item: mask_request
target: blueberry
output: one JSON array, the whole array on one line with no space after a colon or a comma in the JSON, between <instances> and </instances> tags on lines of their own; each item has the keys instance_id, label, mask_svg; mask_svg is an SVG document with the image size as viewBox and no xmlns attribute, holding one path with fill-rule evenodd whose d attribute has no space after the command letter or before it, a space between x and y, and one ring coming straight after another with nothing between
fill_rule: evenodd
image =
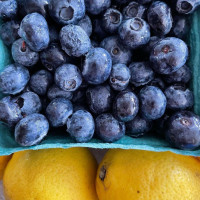
<instances>
[{"instance_id":1,"label":"blueberry","mask_svg":"<svg viewBox=\"0 0 200 200\"><path fill-rule=\"evenodd\" d=\"M86 92L87 102L91 112L95 114L100 114L102 113L107 112L111 109L112 105L112 101L113 95L111 90L109 86L107 85L100 85L93 87L89 88Z\"/></svg>"},{"instance_id":2,"label":"blueberry","mask_svg":"<svg viewBox=\"0 0 200 200\"><path fill-rule=\"evenodd\" d=\"M167 99L167 108L173 110L184 110L192 107L194 103L194 99L193 94L190 90L183 86L179 85L173 85L166 88L166 90L164 92Z\"/></svg>"},{"instance_id":3,"label":"blueberry","mask_svg":"<svg viewBox=\"0 0 200 200\"><path fill-rule=\"evenodd\" d=\"M129 67L131 75L130 82L136 87L142 86L147 84L154 79L154 73L150 66L150 63L148 62L132 62Z\"/></svg>"},{"instance_id":4,"label":"blueberry","mask_svg":"<svg viewBox=\"0 0 200 200\"><path fill-rule=\"evenodd\" d=\"M120 92L115 99L114 103L113 104L113 111L115 118L119 120L120 121L127 122L133 120L135 116L136 116L139 110L139 101L136 95L132 92Z\"/></svg>"},{"instance_id":5,"label":"blueberry","mask_svg":"<svg viewBox=\"0 0 200 200\"><path fill-rule=\"evenodd\" d=\"M76 142L87 142L93 137L95 129L95 125L94 120L91 114L88 112L84 110L78 110L70 117L68 118L67 123L67 131L73 139L75 139Z\"/></svg>"},{"instance_id":6,"label":"blueberry","mask_svg":"<svg viewBox=\"0 0 200 200\"><path fill-rule=\"evenodd\" d=\"M92 35L94 40L98 40L99 41L105 38L108 34L102 27L102 23L100 19L95 19L92 21L93 25L93 35Z\"/></svg>"},{"instance_id":7,"label":"blueberry","mask_svg":"<svg viewBox=\"0 0 200 200\"><path fill-rule=\"evenodd\" d=\"M116 36L111 36L106 38L100 43L100 45L101 47L107 50L110 54L112 58L112 63L114 64L123 63L121 64L126 64L130 63L132 56L132 51L122 45L118 37Z\"/></svg>"},{"instance_id":8,"label":"blueberry","mask_svg":"<svg viewBox=\"0 0 200 200\"><path fill-rule=\"evenodd\" d=\"M49 31L47 23L44 17L41 15L37 13L33 13L26 15L21 22L20 27L18 34L24 39L27 44L32 50L37 52L47 48L48 45L50 40L49 35Z\"/></svg>"},{"instance_id":9,"label":"blueberry","mask_svg":"<svg viewBox=\"0 0 200 200\"><path fill-rule=\"evenodd\" d=\"M0 18L5 19L3 20L12 19L16 16L18 7L17 5L17 1L15 0L1 0L0 3Z\"/></svg>"},{"instance_id":10,"label":"blueberry","mask_svg":"<svg viewBox=\"0 0 200 200\"><path fill-rule=\"evenodd\" d=\"M143 117L148 120L155 120L161 118L164 114L166 107L167 102L164 94L158 87L152 86L146 86L140 91L139 95L140 105L140 109L142 116Z\"/></svg>"},{"instance_id":11,"label":"blueberry","mask_svg":"<svg viewBox=\"0 0 200 200\"><path fill-rule=\"evenodd\" d=\"M39 56L38 52L32 51L27 45L24 40L20 38L21 39L16 40L12 45L11 53L12 53L13 60L17 63L23 65L27 67L30 67L34 65L38 62L39 58Z\"/></svg>"},{"instance_id":12,"label":"blueberry","mask_svg":"<svg viewBox=\"0 0 200 200\"><path fill-rule=\"evenodd\" d=\"M190 14L194 12L200 5L200 4L199 0L177 0L176 7L176 9L179 13L184 14Z\"/></svg>"},{"instance_id":13,"label":"blueberry","mask_svg":"<svg viewBox=\"0 0 200 200\"><path fill-rule=\"evenodd\" d=\"M33 91L37 94L42 96L46 95L47 92L53 81L53 78L51 73L46 70L42 70L38 71L31 76L30 82L30 86Z\"/></svg>"},{"instance_id":14,"label":"blueberry","mask_svg":"<svg viewBox=\"0 0 200 200\"><path fill-rule=\"evenodd\" d=\"M73 95L73 93L68 91L65 91L61 89L55 85L51 86L53 87L50 87L47 93L47 95L49 99L49 100L53 100L53 99L57 98L61 97L59 98L64 98L70 100L72 99Z\"/></svg>"},{"instance_id":15,"label":"blueberry","mask_svg":"<svg viewBox=\"0 0 200 200\"><path fill-rule=\"evenodd\" d=\"M51 126L53 127L57 127L64 126L66 123L69 116L72 115L73 111L73 107L72 103L68 100L64 98L55 98L57 99L53 99L47 107L46 110L46 115L48 119Z\"/></svg>"},{"instance_id":16,"label":"blueberry","mask_svg":"<svg viewBox=\"0 0 200 200\"><path fill-rule=\"evenodd\" d=\"M80 86L82 82L82 79L80 71L75 65L69 64L65 64L57 68L54 76L54 80L56 85L60 88L66 91L73 91L77 90Z\"/></svg>"},{"instance_id":17,"label":"blueberry","mask_svg":"<svg viewBox=\"0 0 200 200\"><path fill-rule=\"evenodd\" d=\"M156 77L147 85L154 86L155 86L161 89L162 90L164 90L166 86L164 82L161 78L157 77Z\"/></svg>"},{"instance_id":18,"label":"blueberry","mask_svg":"<svg viewBox=\"0 0 200 200\"><path fill-rule=\"evenodd\" d=\"M53 43L58 43L59 41L59 31L60 29L55 25L51 23L50 25L49 23L49 32L50 42Z\"/></svg>"},{"instance_id":19,"label":"blueberry","mask_svg":"<svg viewBox=\"0 0 200 200\"><path fill-rule=\"evenodd\" d=\"M95 126L96 133L99 138L105 142L114 142L122 138L125 134L125 126L124 122L120 122L113 117L112 114L108 113L107 113L99 115L96 119L95 122L96 128Z\"/></svg>"},{"instance_id":20,"label":"blueberry","mask_svg":"<svg viewBox=\"0 0 200 200\"><path fill-rule=\"evenodd\" d=\"M172 27L172 23L173 21L171 13L171 9L170 8L165 2L160 1L156 1L152 3L148 10L147 15L148 20L149 24L155 33L159 35L165 35L169 33Z\"/></svg>"},{"instance_id":21,"label":"blueberry","mask_svg":"<svg viewBox=\"0 0 200 200\"><path fill-rule=\"evenodd\" d=\"M134 138L140 137L144 135L150 131L152 126L151 127L151 122L145 119L140 117L141 116L136 116L134 119L126 123L126 131L127 135L131 136L132 137L136 137Z\"/></svg>"},{"instance_id":22,"label":"blueberry","mask_svg":"<svg viewBox=\"0 0 200 200\"><path fill-rule=\"evenodd\" d=\"M145 45L145 48L144 46L143 51L149 54L150 54L152 49L155 45L155 44L162 38L157 36L154 36L150 37L149 43Z\"/></svg>"},{"instance_id":23,"label":"blueberry","mask_svg":"<svg viewBox=\"0 0 200 200\"><path fill-rule=\"evenodd\" d=\"M152 66L154 70L158 73L163 74L170 74L176 71L180 68L186 63L188 56L188 48L184 41L183 41L180 39L172 37L168 37L168 38L163 39L156 43L151 52L150 59L153 65Z\"/></svg>"},{"instance_id":24,"label":"blueberry","mask_svg":"<svg viewBox=\"0 0 200 200\"><path fill-rule=\"evenodd\" d=\"M138 3L133 1L134 2L130 2L126 7L124 7L123 11L123 15L124 19L130 19L135 17L144 18L146 13L146 7Z\"/></svg>"},{"instance_id":25,"label":"blueberry","mask_svg":"<svg viewBox=\"0 0 200 200\"><path fill-rule=\"evenodd\" d=\"M25 147L26 146L32 146L37 144L40 143L47 134L49 129L49 124L45 116L36 113L26 117L19 121L15 128L15 139L18 144Z\"/></svg>"},{"instance_id":26,"label":"blueberry","mask_svg":"<svg viewBox=\"0 0 200 200\"><path fill-rule=\"evenodd\" d=\"M49 47L47 48L41 52L40 53L40 59L44 67L48 69L50 71L55 71L56 69L56 68L69 61L69 58L61 48L59 44L57 43L50 43Z\"/></svg>"},{"instance_id":27,"label":"blueberry","mask_svg":"<svg viewBox=\"0 0 200 200\"><path fill-rule=\"evenodd\" d=\"M19 26L19 22L17 21L12 20L7 22L6 22L1 25L0 28L0 37L3 41L5 45L9 46L12 45L13 42L19 38L18 32Z\"/></svg>"},{"instance_id":28,"label":"blueberry","mask_svg":"<svg viewBox=\"0 0 200 200\"><path fill-rule=\"evenodd\" d=\"M148 43L150 39L150 28L148 24L143 19L137 17L123 21L118 30L119 36L124 44L128 47L134 49L135 49L144 45Z\"/></svg>"},{"instance_id":29,"label":"blueberry","mask_svg":"<svg viewBox=\"0 0 200 200\"><path fill-rule=\"evenodd\" d=\"M92 33L92 24L91 20L88 15L85 15L84 18L83 18L79 21L77 25L81 27L87 34L89 36L89 38Z\"/></svg>"},{"instance_id":30,"label":"blueberry","mask_svg":"<svg viewBox=\"0 0 200 200\"><path fill-rule=\"evenodd\" d=\"M28 82L30 78L29 71L24 67L18 64L13 64L6 66L6 67L0 74L0 92L4 93L5 94L10 94L14 95L20 92L24 89Z\"/></svg>"},{"instance_id":31,"label":"blueberry","mask_svg":"<svg viewBox=\"0 0 200 200\"><path fill-rule=\"evenodd\" d=\"M101 25L104 30L109 33L115 33L118 29L118 28L122 22L123 18L122 14L116 9L111 8L107 9L103 15L101 20L102 22L102 24Z\"/></svg>"},{"instance_id":32,"label":"blueberry","mask_svg":"<svg viewBox=\"0 0 200 200\"><path fill-rule=\"evenodd\" d=\"M178 112L171 116L167 122L166 127L166 133L165 131L166 140L173 146L180 149L185 150L191 150L195 149L200 146L200 120L199 116L198 116L193 113L189 111L180 111L182 112Z\"/></svg>"},{"instance_id":33,"label":"blueberry","mask_svg":"<svg viewBox=\"0 0 200 200\"><path fill-rule=\"evenodd\" d=\"M131 76L129 68L124 64L117 64L113 65L110 76L109 81L110 85L113 89L117 91L121 91L125 89L126 89L127 85L128 87L129 81Z\"/></svg>"},{"instance_id":34,"label":"blueberry","mask_svg":"<svg viewBox=\"0 0 200 200\"><path fill-rule=\"evenodd\" d=\"M84 0L50 0L49 7L49 13L50 15L54 20L56 22L63 25L72 24L76 24L79 20L83 18L85 14L85 5Z\"/></svg>"},{"instance_id":35,"label":"blueberry","mask_svg":"<svg viewBox=\"0 0 200 200\"><path fill-rule=\"evenodd\" d=\"M185 65L176 71L168 75L163 76L164 81L170 84L175 83L184 83L184 84L189 82L191 78L192 75L190 70L189 67L188 67Z\"/></svg>"},{"instance_id":36,"label":"blueberry","mask_svg":"<svg viewBox=\"0 0 200 200\"><path fill-rule=\"evenodd\" d=\"M87 53L91 47L91 43L90 39L87 34L80 26L72 25L67 25L62 28L60 32L60 42L63 50L70 56L80 57L81 56Z\"/></svg>"},{"instance_id":37,"label":"blueberry","mask_svg":"<svg viewBox=\"0 0 200 200\"><path fill-rule=\"evenodd\" d=\"M82 74L86 82L96 85L96 84L100 84L104 82L108 79L111 72L112 64L112 59L110 55L105 49L101 48L92 48L86 56L83 66L83 69Z\"/></svg>"},{"instance_id":38,"label":"blueberry","mask_svg":"<svg viewBox=\"0 0 200 200\"><path fill-rule=\"evenodd\" d=\"M91 14L96 15L100 14L102 12L108 8L109 8L111 4L111 0L85 0L86 11Z\"/></svg>"},{"instance_id":39,"label":"blueberry","mask_svg":"<svg viewBox=\"0 0 200 200\"><path fill-rule=\"evenodd\" d=\"M4 123L10 127L14 127L22 118L20 107L16 104L10 96L7 96L0 100L0 121Z\"/></svg>"}]
</instances>

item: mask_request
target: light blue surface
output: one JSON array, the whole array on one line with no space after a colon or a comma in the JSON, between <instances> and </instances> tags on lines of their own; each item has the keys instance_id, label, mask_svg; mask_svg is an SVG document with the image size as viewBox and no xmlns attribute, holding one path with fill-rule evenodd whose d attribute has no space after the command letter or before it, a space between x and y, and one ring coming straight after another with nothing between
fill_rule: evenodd
<instances>
[{"instance_id":1,"label":"light blue surface","mask_svg":"<svg viewBox=\"0 0 200 200\"><path fill-rule=\"evenodd\" d=\"M171 151L180 154L189 155L200 156L200 149L193 151L185 151L172 148L169 145L166 141L155 136L148 136L141 138L136 139L126 136L120 140L114 143L103 143L99 140L95 139L91 140L90 143L76 143L68 136L66 132L60 133L51 133L46 137L42 143L36 146L31 147L27 148L20 147L14 140L13 133L6 128L2 125L0 127L0 155L7 155L17 151L28 149L32 149L57 148L82 147L101 148L112 148L135 149L139 149L153 151ZM200 25L199 21L200 17L200 12L196 12L193 16L191 20L192 29L188 37L189 44L190 48L190 56L189 65L192 69L193 73L192 87L194 92L195 98L195 105L194 109L196 113L200 115L200 99L199 101L200 93ZM10 61L10 57L8 53L8 49L2 44L2 41L0 41L0 72Z\"/></svg>"}]
</instances>

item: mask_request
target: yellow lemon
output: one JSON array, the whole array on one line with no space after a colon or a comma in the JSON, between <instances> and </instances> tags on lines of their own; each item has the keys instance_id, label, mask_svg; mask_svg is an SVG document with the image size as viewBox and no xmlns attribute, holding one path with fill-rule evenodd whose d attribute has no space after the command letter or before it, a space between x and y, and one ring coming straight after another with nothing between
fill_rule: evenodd
<instances>
[{"instance_id":1,"label":"yellow lemon","mask_svg":"<svg viewBox=\"0 0 200 200\"><path fill-rule=\"evenodd\" d=\"M117 149L115 150L109 150L103 159L99 166L96 179L96 188L99 200L200 200L200 162L197 158L174 154L170 152L154 152L135 150L125 150Z\"/></svg>"},{"instance_id":2,"label":"yellow lemon","mask_svg":"<svg viewBox=\"0 0 200 200\"><path fill-rule=\"evenodd\" d=\"M11 156L0 156L0 180L3 178L3 174L9 160L10 160Z\"/></svg>"},{"instance_id":3,"label":"yellow lemon","mask_svg":"<svg viewBox=\"0 0 200 200\"><path fill-rule=\"evenodd\" d=\"M3 181L5 196L6 200L97 200L97 197L95 187L95 181L97 166L96 160L87 148L71 148L69 149L50 149L34 151L26 151L15 153L9 163L5 171Z\"/></svg>"}]
</instances>

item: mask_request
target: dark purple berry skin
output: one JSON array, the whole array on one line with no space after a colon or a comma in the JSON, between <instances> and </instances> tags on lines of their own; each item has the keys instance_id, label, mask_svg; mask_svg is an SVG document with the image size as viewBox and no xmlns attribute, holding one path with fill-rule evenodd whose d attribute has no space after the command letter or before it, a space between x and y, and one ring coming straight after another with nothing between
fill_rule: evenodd
<instances>
[{"instance_id":1,"label":"dark purple berry skin","mask_svg":"<svg viewBox=\"0 0 200 200\"><path fill-rule=\"evenodd\" d=\"M150 39L150 28L146 21L143 20L143 19L136 17L134 18L123 21L118 30L119 36L123 43L128 47L132 49L135 49L144 45L148 43Z\"/></svg>"},{"instance_id":2,"label":"dark purple berry skin","mask_svg":"<svg viewBox=\"0 0 200 200\"><path fill-rule=\"evenodd\" d=\"M122 92L118 94L114 101L113 106L113 113L116 119L117 119L120 121L127 122L133 120L134 118L137 114L139 110L139 101L136 95L132 92Z\"/></svg>"},{"instance_id":3,"label":"dark purple berry skin","mask_svg":"<svg viewBox=\"0 0 200 200\"><path fill-rule=\"evenodd\" d=\"M127 135L132 136L130 137L135 137L135 138L143 136L150 131L152 126L151 125L152 122L149 121L140 117L141 116L136 116L134 119L126 123L126 131Z\"/></svg>"},{"instance_id":4,"label":"dark purple berry skin","mask_svg":"<svg viewBox=\"0 0 200 200\"><path fill-rule=\"evenodd\" d=\"M188 48L184 41L183 41L180 39L172 37L168 37L168 38L163 39L156 43L151 52L150 59L151 63L152 61L152 66L154 70L158 73L163 74L170 74L176 71L180 68L186 63L188 56Z\"/></svg>"},{"instance_id":5,"label":"dark purple berry skin","mask_svg":"<svg viewBox=\"0 0 200 200\"><path fill-rule=\"evenodd\" d=\"M125 134L125 124L122 122L120 122L113 117L112 114L106 113L98 116L95 121L96 129L96 133L99 138L105 142L114 142L122 138Z\"/></svg>"},{"instance_id":6,"label":"dark purple berry skin","mask_svg":"<svg viewBox=\"0 0 200 200\"><path fill-rule=\"evenodd\" d=\"M164 92L167 99L167 108L175 111L188 109L192 107L194 103L194 99L192 91L191 91L185 87L180 85L173 85L166 88L166 90Z\"/></svg>"},{"instance_id":7,"label":"dark purple berry skin","mask_svg":"<svg viewBox=\"0 0 200 200\"><path fill-rule=\"evenodd\" d=\"M156 1L152 3L148 10L147 15L148 21L150 25L154 32L158 35L165 35L169 33L172 27L173 19L172 20L171 10L169 6L164 2L160 1Z\"/></svg>"},{"instance_id":8,"label":"dark purple berry skin","mask_svg":"<svg viewBox=\"0 0 200 200\"><path fill-rule=\"evenodd\" d=\"M83 18L79 21L77 25L81 27L87 34L89 36L89 38L92 33L92 22L88 15L85 15L84 18Z\"/></svg>"},{"instance_id":9,"label":"dark purple berry skin","mask_svg":"<svg viewBox=\"0 0 200 200\"><path fill-rule=\"evenodd\" d=\"M171 116L167 122L166 127L166 133L165 131L166 140L173 146L180 149L185 150L191 150L195 149L200 146L200 120L199 116L198 116L193 113L189 111L180 111L182 112L178 112Z\"/></svg>"},{"instance_id":10,"label":"dark purple berry skin","mask_svg":"<svg viewBox=\"0 0 200 200\"><path fill-rule=\"evenodd\" d=\"M151 67L149 62L134 62L130 64L129 67L131 75L130 82L131 83L136 87L142 86L147 84L154 79L154 73Z\"/></svg>"},{"instance_id":11,"label":"dark purple berry skin","mask_svg":"<svg viewBox=\"0 0 200 200\"><path fill-rule=\"evenodd\" d=\"M176 5L176 10L181 14L190 14L194 12L200 5L200 1L198 0L177 0Z\"/></svg>"},{"instance_id":12,"label":"dark purple berry skin","mask_svg":"<svg viewBox=\"0 0 200 200\"><path fill-rule=\"evenodd\" d=\"M10 19L14 19L15 16L16 18L18 6L17 4L17 1L15 0L1 0L0 3L0 19L6 20Z\"/></svg>"},{"instance_id":13,"label":"dark purple berry skin","mask_svg":"<svg viewBox=\"0 0 200 200\"><path fill-rule=\"evenodd\" d=\"M139 94L140 106L140 111L143 117L148 120L155 120L161 118L164 114L166 109L166 105L167 103L166 98L164 94L158 87L152 86L146 86L141 90Z\"/></svg>"}]
</instances>

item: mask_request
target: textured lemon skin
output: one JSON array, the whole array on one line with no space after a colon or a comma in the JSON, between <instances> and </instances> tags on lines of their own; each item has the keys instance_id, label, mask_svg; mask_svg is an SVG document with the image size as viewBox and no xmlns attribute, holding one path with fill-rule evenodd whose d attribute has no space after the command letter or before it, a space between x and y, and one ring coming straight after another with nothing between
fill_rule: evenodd
<instances>
[{"instance_id":1,"label":"textured lemon skin","mask_svg":"<svg viewBox=\"0 0 200 200\"><path fill-rule=\"evenodd\" d=\"M0 156L0 180L2 180L5 168L6 168L7 164L9 161L11 157L12 156Z\"/></svg>"},{"instance_id":2,"label":"textured lemon skin","mask_svg":"<svg viewBox=\"0 0 200 200\"><path fill-rule=\"evenodd\" d=\"M97 166L96 160L92 155L88 149L84 148L73 148L69 149L49 149L33 151L32 150L15 153L9 163L5 171L3 180L5 196L6 200L87 200L97 200L97 197L95 187L95 181Z\"/></svg>"},{"instance_id":3,"label":"textured lemon skin","mask_svg":"<svg viewBox=\"0 0 200 200\"><path fill-rule=\"evenodd\" d=\"M99 200L170 200L200 200L200 160L197 158L179 155L168 152L154 152L135 150L130 150L115 149L109 150L100 164L98 170L96 180L96 188Z\"/></svg>"}]
</instances>

